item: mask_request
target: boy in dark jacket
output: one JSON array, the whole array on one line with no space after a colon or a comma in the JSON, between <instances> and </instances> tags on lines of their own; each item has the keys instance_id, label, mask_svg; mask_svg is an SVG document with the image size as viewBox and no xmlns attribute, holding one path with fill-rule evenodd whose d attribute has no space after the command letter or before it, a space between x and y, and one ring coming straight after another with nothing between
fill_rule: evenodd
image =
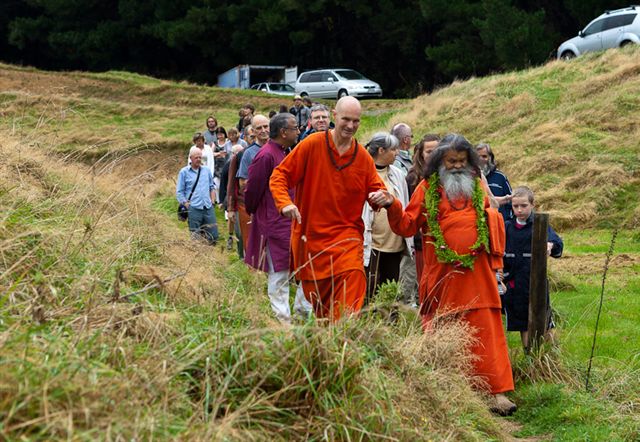
<instances>
[{"instance_id":1,"label":"boy in dark jacket","mask_svg":"<svg viewBox=\"0 0 640 442\"><path fill-rule=\"evenodd\" d=\"M523 346L528 349L528 331L529 287L531 267L531 245L534 203L534 194L528 187L522 186L515 189L512 194L512 205L514 218L506 222L505 226L506 234L506 244L504 260L504 282L507 288L503 301L503 305L506 315L508 331L520 331ZM549 225L547 235L548 239L547 248L548 254L557 259L562 255L563 247L563 241ZM552 318L547 283L547 309L548 325L545 339L552 340L553 336L551 331L555 326Z\"/></svg>"}]
</instances>

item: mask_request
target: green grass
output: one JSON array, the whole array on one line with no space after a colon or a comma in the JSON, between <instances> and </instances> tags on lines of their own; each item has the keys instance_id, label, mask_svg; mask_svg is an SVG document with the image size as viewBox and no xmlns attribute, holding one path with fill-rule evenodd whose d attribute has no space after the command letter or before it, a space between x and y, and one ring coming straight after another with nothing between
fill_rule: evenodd
<instances>
[{"instance_id":1,"label":"green grass","mask_svg":"<svg viewBox=\"0 0 640 442\"><path fill-rule=\"evenodd\" d=\"M617 411L611 404L602 401L585 392L580 392L557 385L545 383L518 385L515 396L520 408L515 419L525 424L523 429L515 434L520 437L542 436L544 440L561 441L633 441L640 437L639 427L634 427L616 415Z\"/></svg>"},{"instance_id":2,"label":"green grass","mask_svg":"<svg viewBox=\"0 0 640 442\"><path fill-rule=\"evenodd\" d=\"M640 315L640 254L637 232L622 229L618 236L607 279L602 313L599 324L590 381L591 392L586 392L584 387L595 327L606 253L610 246L612 232L604 230L574 230L562 233L565 246L565 257L553 263L552 281L567 288L551 294L551 302L556 314L556 337L558 341L560 359L556 361L557 369L568 374L572 380L572 385L553 384L543 380L534 383L524 380L518 382L514 396L521 407L514 419L523 425L520 436L548 435L550 440L559 441L586 440L636 440L640 435L640 424L636 405L624 405L637 403L640 396L640 346L640 331L637 319ZM519 333L509 333L508 341L516 356L515 365L521 369L529 364L520 350ZM581 256L588 267L576 267L572 264L562 265L563 259L574 261ZM636 259L635 263L630 263L628 259Z\"/></svg>"},{"instance_id":3,"label":"green grass","mask_svg":"<svg viewBox=\"0 0 640 442\"><path fill-rule=\"evenodd\" d=\"M330 328L310 322L287 330L275 326L265 292L265 276L248 269L235 254L190 242L186 225L177 220L173 170L160 170L139 185L142 197L133 204L132 197L108 199L130 177L106 170L88 180L84 172L98 157L127 152L135 164L140 144L158 145L157 160L174 160L212 112L226 128L237 123L237 108L246 101L254 101L261 112L276 107L283 99L246 92L167 82L126 72L56 74L0 65L2 72L30 77L26 84L57 82L68 89L56 94L8 90L0 95L0 130L3 137L0 194L6 209L0 217L0 273L5 290L0 297L0 437L10 439L94 440L109 433L113 439L258 440L322 439L363 440L391 437L401 440L507 440L499 419L492 418L460 372L460 336L423 336L408 313L391 327L382 313ZM640 315L640 235L632 228L621 229L609 272L589 391L584 386L600 292L602 269L613 225L637 210L637 135L630 119L638 99L633 76L610 91L593 78L635 61L636 51L627 55L599 54L574 62L459 83L416 101L366 100L359 135L362 143L376 130L389 130L390 121L408 121L416 133L459 131L473 139L492 142L513 183L530 182L543 203L567 229L559 229L565 242L565 258L551 263L552 304L557 312L559 349L528 360L522 355L518 334L509 334L518 380L514 397L520 409L512 419L522 426L517 436L559 440L639 440L640 366L638 319ZM124 272L119 287L121 297L182 270L188 276L114 303L117 270ZM606 190L600 168L583 178L579 175L592 165L621 167L627 175ZM87 151L70 168L56 171L46 167L53 152L71 154ZM584 223L570 221L589 202L596 202L596 217ZM40 147L27 162L12 145L14 141ZM384 304L395 297L397 287L389 283L377 300ZM223 214L216 210L221 240L227 237ZM130 206L119 217L108 216Z\"/></svg>"}]
</instances>

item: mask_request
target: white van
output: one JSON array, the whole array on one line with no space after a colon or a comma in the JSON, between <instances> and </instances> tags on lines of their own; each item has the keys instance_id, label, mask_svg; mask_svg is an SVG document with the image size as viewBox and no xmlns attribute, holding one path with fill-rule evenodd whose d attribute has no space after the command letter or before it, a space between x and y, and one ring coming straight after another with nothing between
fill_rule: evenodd
<instances>
[{"instance_id":1,"label":"white van","mask_svg":"<svg viewBox=\"0 0 640 442\"><path fill-rule=\"evenodd\" d=\"M295 86L295 92L303 97L334 98L340 98L348 95L356 97L382 97L382 90L379 84L368 79L356 71L349 69L324 69L305 72L299 76Z\"/></svg>"}]
</instances>

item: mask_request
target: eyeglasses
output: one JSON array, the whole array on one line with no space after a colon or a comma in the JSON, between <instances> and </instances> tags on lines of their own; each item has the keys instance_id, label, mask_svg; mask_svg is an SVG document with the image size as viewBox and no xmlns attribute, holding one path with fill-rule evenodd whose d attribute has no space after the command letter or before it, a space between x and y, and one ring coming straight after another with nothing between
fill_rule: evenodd
<instances>
[{"instance_id":1,"label":"eyeglasses","mask_svg":"<svg viewBox=\"0 0 640 442\"><path fill-rule=\"evenodd\" d=\"M290 130L297 131L301 130L297 127L286 127L285 130Z\"/></svg>"}]
</instances>

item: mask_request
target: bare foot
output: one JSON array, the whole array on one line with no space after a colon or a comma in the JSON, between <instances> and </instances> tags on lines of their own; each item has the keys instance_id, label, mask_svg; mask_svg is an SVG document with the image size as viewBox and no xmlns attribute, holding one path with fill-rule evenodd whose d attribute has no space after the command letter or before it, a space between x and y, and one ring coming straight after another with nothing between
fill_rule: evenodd
<instances>
[{"instance_id":1,"label":"bare foot","mask_svg":"<svg viewBox=\"0 0 640 442\"><path fill-rule=\"evenodd\" d=\"M490 409L493 412L502 416L508 416L514 413L517 409L516 404L510 401L504 394L500 393L493 396L493 400Z\"/></svg>"}]
</instances>

